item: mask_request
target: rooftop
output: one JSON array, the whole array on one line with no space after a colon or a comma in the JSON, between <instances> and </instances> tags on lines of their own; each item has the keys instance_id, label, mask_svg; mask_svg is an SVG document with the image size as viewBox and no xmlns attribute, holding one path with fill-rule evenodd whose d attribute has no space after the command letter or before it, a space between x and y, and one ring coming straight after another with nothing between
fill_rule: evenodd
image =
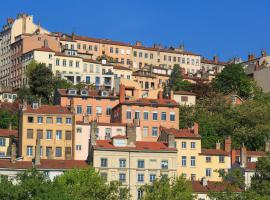
<instances>
[{"instance_id":1,"label":"rooftop","mask_svg":"<svg viewBox=\"0 0 270 200\"><path fill-rule=\"evenodd\" d=\"M258 157L266 156L266 153L263 151L251 151L247 150L246 153L247 156L251 156ZM236 155L239 156L240 156L240 150L236 150Z\"/></svg>"},{"instance_id":2,"label":"rooftop","mask_svg":"<svg viewBox=\"0 0 270 200\"><path fill-rule=\"evenodd\" d=\"M175 91L174 94L179 95L191 95L196 96L196 94L192 92L184 91Z\"/></svg>"},{"instance_id":3,"label":"rooftop","mask_svg":"<svg viewBox=\"0 0 270 200\"><path fill-rule=\"evenodd\" d=\"M13 136L18 137L18 130L14 130L4 129L0 129L0 136L3 137L8 137Z\"/></svg>"},{"instance_id":4,"label":"rooftop","mask_svg":"<svg viewBox=\"0 0 270 200\"><path fill-rule=\"evenodd\" d=\"M25 109L24 113L43 114L72 114L70 110L66 107L55 105L42 105L37 108L33 108L29 105L28 104L26 111Z\"/></svg>"},{"instance_id":5,"label":"rooftop","mask_svg":"<svg viewBox=\"0 0 270 200\"><path fill-rule=\"evenodd\" d=\"M96 143L97 144L93 147L96 149L111 150L122 151L120 150L127 151L154 151L161 152L166 151L164 152L170 151L174 152L178 150L175 148L169 148L166 143L160 142L152 142L136 141L134 146L118 147L114 146L110 140L97 140Z\"/></svg>"},{"instance_id":6,"label":"rooftop","mask_svg":"<svg viewBox=\"0 0 270 200\"><path fill-rule=\"evenodd\" d=\"M201 155L215 155L220 156L218 155L228 156L230 155L229 152L225 152L224 150L220 149L202 149L201 151Z\"/></svg>"},{"instance_id":7,"label":"rooftop","mask_svg":"<svg viewBox=\"0 0 270 200\"><path fill-rule=\"evenodd\" d=\"M171 134L175 136L175 138L184 138L195 139L199 139L202 137L198 134L195 134L193 130L189 129L181 129L169 128L161 127L160 129L161 131L165 131L167 134Z\"/></svg>"},{"instance_id":8,"label":"rooftop","mask_svg":"<svg viewBox=\"0 0 270 200\"><path fill-rule=\"evenodd\" d=\"M200 181L191 181L191 183L192 189L194 193L200 193L217 192L221 192L225 191L228 187L232 187L231 186L229 183L225 182L221 182L207 181L207 186L203 186L202 182ZM231 189L235 192L240 192L243 191L239 188L233 188Z\"/></svg>"},{"instance_id":9,"label":"rooftop","mask_svg":"<svg viewBox=\"0 0 270 200\"><path fill-rule=\"evenodd\" d=\"M136 105L143 106L160 107L178 107L179 105L175 100L167 99L156 99L142 98L138 98L140 99L132 100L128 100L121 103L123 105Z\"/></svg>"}]
</instances>

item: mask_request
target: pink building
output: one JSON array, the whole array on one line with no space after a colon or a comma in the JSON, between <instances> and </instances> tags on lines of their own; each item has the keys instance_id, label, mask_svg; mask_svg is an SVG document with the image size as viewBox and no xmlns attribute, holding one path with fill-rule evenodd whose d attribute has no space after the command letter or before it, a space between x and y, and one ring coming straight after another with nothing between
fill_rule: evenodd
<instances>
[{"instance_id":1,"label":"pink building","mask_svg":"<svg viewBox=\"0 0 270 200\"><path fill-rule=\"evenodd\" d=\"M119 102L119 99L120 98L108 91L104 91L88 90L84 89L80 90L74 89L59 89L56 93L55 103L64 106L70 106L74 107L76 113L75 118L76 121L83 121L84 116L88 117L88 121L96 120L99 122L109 123L111 120L111 112L112 108L116 106Z\"/></svg>"},{"instance_id":2,"label":"pink building","mask_svg":"<svg viewBox=\"0 0 270 200\"><path fill-rule=\"evenodd\" d=\"M163 99L163 98L160 92L157 99L142 98L131 100L125 100L125 86L120 85L120 101L118 105L113 108L112 113L112 122L125 123L135 123L136 127L140 127L140 136L138 136L138 133L136 134L138 139L144 141L156 141L159 135L159 127L162 126L169 128L173 128L178 129L179 127L179 104L175 101L171 99Z\"/></svg>"}]
</instances>

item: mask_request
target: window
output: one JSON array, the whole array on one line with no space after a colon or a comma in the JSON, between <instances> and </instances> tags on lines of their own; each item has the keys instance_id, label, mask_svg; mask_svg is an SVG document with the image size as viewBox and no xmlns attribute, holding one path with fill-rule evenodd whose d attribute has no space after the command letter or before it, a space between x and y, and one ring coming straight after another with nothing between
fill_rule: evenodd
<instances>
[{"instance_id":1,"label":"window","mask_svg":"<svg viewBox=\"0 0 270 200\"><path fill-rule=\"evenodd\" d=\"M153 53L150 53L150 59L153 59Z\"/></svg>"},{"instance_id":2,"label":"window","mask_svg":"<svg viewBox=\"0 0 270 200\"><path fill-rule=\"evenodd\" d=\"M47 130L46 133L46 138L47 140L51 140L52 138L52 130Z\"/></svg>"},{"instance_id":3,"label":"window","mask_svg":"<svg viewBox=\"0 0 270 200\"><path fill-rule=\"evenodd\" d=\"M195 149L196 147L196 143L195 142L191 142L191 149Z\"/></svg>"},{"instance_id":4,"label":"window","mask_svg":"<svg viewBox=\"0 0 270 200\"><path fill-rule=\"evenodd\" d=\"M90 115L92 114L92 106L87 106L86 109L87 114Z\"/></svg>"},{"instance_id":5,"label":"window","mask_svg":"<svg viewBox=\"0 0 270 200\"><path fill-rule=\"evenodd\" d=\"M145 53L145 57L147 60L148 56L148 53Z\"/></svg>"},{"instance_id":6,"label":"window","mask_svg":"<svg viewBox=\"0 0 270 200\"><path fill-rule=\"evenodd\" d=\"M184 167L185 167L187 163L187 159L186 156L182 156L182 160L181 160L183 168Z\"/></svg>"},{"instance_id":7,"label":"window","mask_svg":"<svg viewBox=\"0 0 270 200\"><path fill-rule=\"evenodd\" d=\"M224 163L224 156L219 156L219 163Z\"/></svg>"},{"instance_id":8,"label":"window","mask_svg":"<svg viewBox=\"0 0 270 200\"><path fill-rule=\"evenodd\" d=\"M115 52L113 51L113 47L110 47L110 53L111 53Z\"/></svg>"},{"instance_id":9,"label":"window","mask_svg":"<svg viewBox=\"0 0 270 200\"><path fill-rule=\"evenodd\" d=\"M134 58L135 57L137 57L137 52L135 50L133 53Z\"/></svg>"},{"instance_id":10,"label":"window","mask_svg":"<svg viewBox=\"0 0 270 200\"><path fill-rule=\"evenodd\" d=\"M6 139L4 138L0 138L0 146L5 146L6 144Z\"/></svg>"},{"instance_id":11,"label":"window","mask_svg":"<svg viewBox=\"0 0 270 200\"><path fill-rule=\"evenodd\" d=\"M139 56L141 59L142 55L142 52L139 52Z\"/></svg>"},{"instance_id":12,"label":"window","mask_svg":"<svg viewBox=\"0 0 270 200\"><path fill-rule=\"evenodd\" d=\"M79 68L80 62L78 61L76 61L76 67Z\"/></svg>"},{"instance_id":13,"label":"window","mask_svg":"<svg viewBox=\"0 0 270 200\"><path fill-rule=\"evenodd\" d=\"M182 149L186 149L186 142L182 142Z\"/></svg>"},{"instance_id":14,"label":"window","mask_svg":"<svg viewBox=\"0 0 270 200\"><path fill-rule=\"evenodd\" d=\"M86 76L86 83L89 84L90 84L91 80L90 76Z\"/></svg>"},{"instance_id":15,"label":"window","mask_svg":"<svg viewBox=\"0 0 270 200\"><path fill-rule=\"evenodd\" d=\"M142 189L138 189L137 192L137 200L142 200L143 198L143 190Z\"/></svg>"},{"instance_id":16,"label":"window","mask_svg":"<svg viewBox=\"0 0 270 200\"><path fill-rule=\"evenodd\" d=\"M76 149L77 151L81 151L81 145L76 145Z\"/></svg>"},{"instance_id":17,"label":"window","mask_svg":"<svg viewBox=\"0 0 270 200\"><path fill-rule=\"evenodd\" d=\"M175 113L170 113L170 121L175 121Z\"/></svg>"},{"instance_id":18,"label":"window","mask_svg":"<svg viewBox=\"0 0 270 200\"><path fill-rule=\"evenodd\" d=\"M28 123L34 123L34 117L30 116L28 118Z\"/></svg>"},{"instance_id":19,"label":"window","mask_svg":"<svg viewBox=\"0 0 270 200\"><path fill-rule=\"evenodd\" d=\"M73 67L73 61L71 59L69 62L69 67Z\"/></svg>"},{"instance_id":20,"label":"window","mask_svg":"<svg viewBox=\"0 0 270 200\"><path fill-rule=\"evenodd\" d=\"M62 155L62 148L60 147L56 147L55 152L55 156L57 157L61 157Z\"/></svg>"},{"instance_id":21,"label":"window","mask_svg":"<svg viewBox=\"0 0 270 200\"><path fill-rule=\"evenodd\" d=\"M145 111L144 114L144 120L148 120L149 114L149 112Z\"/></svg>"},{"instance_id":22,"label":"window","mask_svg":"<svg viewBox=\"0 0 270 200\"><path fill-rule=\"evenodd\" d=\"M126 166L126 159L119 159L119 167L121 168L125 168Z\"/></svg>"},{"instance_id":23,"label":"window","mask_svg":"<svg viewBox=\"0 0 270 200\"><path fill-rule=\"evenodd\" d=\"M27 156L33 156L33 146L27 146L27 153L26 151Z\"/></svg>"},{"instance_id":24,"label":"window","mask_svg":"<svg viewBox=\"0 0 270 200\"><path fill-rule=\"evenodd\" d=\"M142 173L138 174L137 181L140 182L144 182L144 174L140 174Z\"/></svg>"},{"instance_id":25,"label":"window","mask_svg":"<svg viewBox=\"0 0 270 200\"><path fill-rule=\"evenodd\" d=\"M127 119L131 119L131 111L126 111L126 117Z\"/></svg>"},{"instance_id":26,"label":"window","mask_svg":"<svg viewBox=\"0 0 270 200\"><path fill-rule=\"evenodd\" d=\"M111 140L111 128L106 128L105 131L105 139L109 140L110 138Z\"/></svg>"},{"instance_id":27,"label":"window","mask_svg":"<svg viewBox=\"0 0 270 200\"><path fill-rule=\"evenodd\" d=\"M150 174L149 178L150 182L154 182L156 178L156 174Z\"/></svg>"},{"instance_id":28,"label":"window","mask_svg":"<svg viewBox=\"0 0 270 200\"><path fill-rule=\"evenodd\" d=\"M162 112L161 115L161 119L162 121L166 121L166 112Z\"/></svg>"},{"instance_id":29,"label":"window","mask_svg":"<svg viewBox=\"0 0 270 200\"><path fill-rule=\"evenodd\" d=\"M140 168L144 168L145 165L144 160L138 160L137 163L137 167Z\"/></svg>"},{"instance_id":30,"label":"window","mask_svg":"<svg viewBox=\"0 0 270 200\"><path fill-rule=\"evenodd\" d=\"M82 133L82 128L80 127L79 126L76 130L77 133Z\"/></svg>"},{"instance_id":31,"label":"window","mask_svg":"<svg viewBox=\"0 0 270 200\"><path fill-rule=\"evenodd\" d=\"M191 156L191 166L194 167L196 166L196 157L195 156Z\"/></svg>"},{"instance_id":32,"label":"window","mask_svg":"<svg viewBox=\"0 0 270 200\"><path fill-rule=\"evenodd\" d=\"M38 117L38 122L39 124L43 123L43 117L39 116Z\"/></svg>"},{"instance_id":33,"label":"window","mask_svg":"<svg viewBox=\"0 0 270 200\"><path fill-rule=\"evenodd\" d=\"M102 178L106 181L107 181L107 173L105 172L101 172L100 174Z\"/></svg>"},{"instance_id":34,"label":"window","mask_svg":"<svg viewBox=\"0 0 270 200\"><path fill-rule=\"evenodd\" d=\"M71 157L71 147L65 147L65 153L66 157Z\"/></svg>"},{"instance_id":35,"label":"window","mask_svg":"<svg viewBox=\"0 0 270 200\"><path fill-rule=\"evenodd\" d=\"M52 147L46 147L46 156L49 157L52 155Z\"/></svg>"},{"instance_id":36,"label":"window","mask_svg":"<svg viewBox=\"0 0 270 200\"><path fill-rule=\"evenodd\" d=\"M119 49L117 47L115 50L116 55L117 54L119 53Z\"/></svg>"},{"instance_id":37,"label":"window","mask_svg":"<svg viewBox=\"0 0 270 200\"><path fill-rule=\"evenodd\" d=\"M82 114L82 106L80 105L77 106L77 112L76 110L77 114Z\"/></svg>"},{"instance_id":38,"label":"window","mask_svg":"<svg viewBox=\"0 0 270 200\"><path fill-rule=\"evenodd\" d=\"M161 169L168 169L168 160L162 160L161 163Z\"/></svg>"},{"instance_id":39,"label":"window","mask_svg":"<svg viewBox=\"0 0 270 200\"><path fill-rule=\"evenodd\" d=\"M211 156L206 156L206 163L211 163Z\"/></svg>"},{"instance_id":40,"label":"window","mask_svg":"<svg viewBox=\"0 0 270 200\"><path fill-rule=\"evenodd\" d=\"M144 126L143 129L143 134L146 138L148 135L148 127Z\"/></svg>"},{"instance_id":41,"label":"window","mask_svg":"<svg viewBox=\"0 0 270 200\"><path fill-rule=\"evenodd\" d=\"M140 119L140 111L135 111L135 119Z\"/></svg>"},{"instance_id":42,"label":"window","mask_svg":"<svg viewBox=\"0 0 270 200\"><path fill-rule=\"evenodd\" d=\"M39 129L37 131L37 136L39 139L43 139L43 130Z\"/></svg>"},{"instance_id":43,"label":"window","mask_svg":"<svg viewBox=\"0 0 270 200\"><path fill-rule=\"evenodd\" d=\"M106 115L110 116L111 114L112 108L111 107L107 107L106 110Z\"/></svg>"},{"instance_id":44,"label":"window","mask_svg":"<svg viewBox=\"0 0 270 200\"><path fill-rule=\"evenodd\" d=\"M123 183L124 182L126 182L126 174L124 173L119 173L119 181Z\"/></svg>"},{"instance_id":45,"label":"window","mask_svg":"<svg viewBox=\"0 0 270 200\"><path fill-rule=\"evenodd\" d=\"M65 134L65 139L67 140L71 140L71 131L66 131Z\"/></svg>"},{"instance_id":46,"label":"window","mask_svg":"<svg viewBox=\"0 0 270 200\"><path fill-rule=\"evenodd\" d=\"M53 121L52 117L47 117L46 120L47 125L48 124L52 124L53 122Z\"/></svg>"},{"instance_id":47,"label":"window","mask_svg":"<svg viewBox=\"0 0 270 200\"><path fill-rule=\"evenodd\" d=\"M107 167L108 166L108 162L107 158L101 158L101 161L100 166L103 167Z\"/></svg>"},{"instance_id":48,"label":"window","mask_svg":"<svg viewBox=\"0 0 270 200\"><path fill-rule=\"evenodd\" d=\"M66 118L66 124L71 124L72 121L71 118Z\"/></svg>"},{"instance_id":49,"label":"window","mask_svg":"<svg viewBox=\"0 0 270 200\"><path fill-rule=\"evenodd\" d=\"M96 108L96 114L101 115L102 113L102 107L98 106Z\"/></svg>"},{"instance_id":50,"label":"window","mask_svg":"<svg viewBox=\"0 0 270 200\"><path fill-rule=\"evenodd\" d=\"M56 133L56 140L61 140L62 138L62 131L61 130L57 130Z\"/></svg>"},{"instance_id":51,"label":"window","mask_svg":"<svg viewBox=\"0 0 270 200\"><path fill-rule=\"evenodd\" d=\"M187 102L188 100L188 96L181 96L181 101L183 102Z\"/></svg>"},{"instance_id":52,"label":"window","mask_svg":"<svg viewBox=\"0 0 270 200\"><path fill-rule=\"evenodd\" d=\"M211 177L212 172L211 168L206 168L206 177Z\"/></svg>"},{"instance_id":53,"label":"window","mask_svg":"<svg viewBox=\"0 0 270 200\"><path fill-rule=\"evenodd\" d=\"M33 129L27 129L27 139L33 139Z\"/></svg>"},{"instance_id":54,"label":"window","mask_svg":"<svg viewBox=\"0 0 270 200\"><path fill-rule=\"evenodd\" d=\"M81 46L79 42L77 45L77 49L80 49L80 45Z\"/></svg>"},{"instance_id":55,"label":"window","mask_svg":"<svg viewBox=\"0 0 270 200\"><path fill-rule=\"evenodd\" d=\"M153 120L156 121L158 120L158 113L156 112L151 113L153 114Z\"/></svg>"},{"instance_id":56,"label":"window","mask_svg":"<svg viewBox=\"0 0 270 200\"><path fill-rule=\"evenodd\" d=\"M63 59L63 66L66 66L66 61L67 60Z\"/></svg>"},{"instance_id":57,"label":"window","mask_svg":"<svg viewBox=\"0 0 270 200\"><path fill-rule=\"evenodd\" d=\"M158 135L158 128L156 127L152 127L152 135L153 137L157 137Z\"/></svg>"},{"instance_id":58,"label":"window","mask_svg":"<svg viewBox=\"0 0 270 200\"><path fill-rule=\"evenodd\" d=\"M62 118L61 117L57 117L56 121L58 125L59 124L62 124Z\"/></svg>"},{"instance_id":59,"label":"window","mask_svg":"<svg viewBox=\"0 0 270 200\"><path fill-rule=\"evenodd\" d=\"M57 58L56 61L56 66L59 66L60 64L60 59Z\"/></svg>"}]
</instances>

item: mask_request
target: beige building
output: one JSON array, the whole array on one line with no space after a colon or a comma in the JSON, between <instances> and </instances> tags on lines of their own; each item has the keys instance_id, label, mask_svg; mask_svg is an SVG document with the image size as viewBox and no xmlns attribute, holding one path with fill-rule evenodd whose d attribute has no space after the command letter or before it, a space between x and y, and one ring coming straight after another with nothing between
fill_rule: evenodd
<instances>
[{"instance_id":1,"label":"beige building","mask_svg":"<svg viewBox=\"0 0 270 200\"><path fill-rule=\"evenodd\" d=\"M173 95L174 97L173 99L180 105L190 106L194 106L196 103L196 94L191 92L183 91L175 91Z\"/></svg>"},{"instance_id":2,"label":"beige building","mask_svg":"<svg viewBox=\"0 0 270 200\"><path fill-rule=\"evenodd\" d=\"M11 155L11 146L13 143L17 143L18 136L18 132L17 130L7 129L0 129L0 157L10 157Z\"/></svg>"},{"instance_id":3,"label":"beige building","mask_svg":"<svg viewBox=\"0 0 270 200\"><path fill-rule=\"evenodd\" d=\"M91 151L92 162L94 167L100 172L101 176L105 177L107 181L111 181L116 180L122 182L123 185L128 187L132 196L132 199L142 199L143 192L140 188L142 185L153 182L157 178L164 176L172 177L176 175L177 165L176 161L177 157L177 152L175 148L168 147L165 143L159 142L151 142L135 141L135 133L127 131L127 136L115 136L110 140L101 140L91 141L93 145Z\"/></svg>"},{"instance_id":4,"label":"beige building","mask_svg":"<svg viewBox=\"0 0 270 200\"><path fill-rule=\"evenodd\" d=\"M23 157L23 160L30 161L34 158L37 151L36 146L39 145L40 149L39 151L41 159L74 159L74 116L68 108L60 106L40 105L38 103L34 103L30 106L25 104L21 106L20 117L19 144L19 156Z\"/></svg>"},{"instance_id":5,"label":"beige building","mask_svg":"<svg viewBox=\"0 0 270 200\"><path fill-rule=\"evenodd\" d=\"M31 34L37 31L41 33L49 33L48 31L42 28L38 25L34 24L33 20L33 16L25 14L18 14L17 18L16 19L8 18L6 23L3 27L2 31L0 33L0 83L6 86L8 86L11 84L9 83L10 77L12 64L12 60L11 55L12 57L11 44L15 43L15 38L18 36L22 34Z\"/></svg>"}]
</instances>

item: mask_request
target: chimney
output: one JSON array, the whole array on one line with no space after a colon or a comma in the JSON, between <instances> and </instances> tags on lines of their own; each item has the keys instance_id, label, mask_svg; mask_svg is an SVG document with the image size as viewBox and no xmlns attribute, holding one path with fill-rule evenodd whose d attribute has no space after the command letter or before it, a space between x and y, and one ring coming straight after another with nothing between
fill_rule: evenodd
<instances>
[{"instance_id":1,"label":"chimney","mask_svg":"<svg viewBox=\"0 0 270 200\"><path fill-rule=\"evenodd\" d=\"M13 142L11 146L11 163L15 164L14 163L16 162L16 156L17 152L16 147L17 149L16 145L17 144Z\"/></svg>"},{"instance_id":2,"label":"chimney","mask_svg":"<svg viewBox=\"0 0 270 200\"><path fill-rule=\"evenodd\" d=\"M207 180L204 176L201 180L201 183L203 187L207 187L208 185Z\"/></svg>"},{"instance_id":3,"label":"chimney","mask_svg":"<svg viewBox=\"0 0 270 200\"><path fill-rule=\"evenodd\" d=\"M261 70L260 69L259 61L256 61L255 66L255 71Z\"/></svg>"},{"instance_id":4,"label":"chimney","mask_svg":"<svg viewBox=\"0 0 270 200\"><path fill-rule=\"evenodd\" d=\"M158 94L158 99L161 100L163 99L163 91L159 91Z\"/></svg>"},{"instance_id":5,"label":"chimney","mask_svg":"<svg viewBox=\"0 0 270 200\"><path fill-rule=\"evenodd\" d=\"M194 122L193 128L193 132L195 135L199 135L199 124L196 122Z\"/></svg>"},{"instance_id":6,"label":"chimney","mask_svg":"<svg viewBox=\"0 0 270 200\"><path fill-rule=\"evenodd\" d=\"M135 46L142 46L142 42L138 41L136 41Z\"/></svg>"},{"instance_id":7,"label":"chimney","mask_svg":"<svg viewBox=\"0 0 270 200\"><path fill-rule=\"evenodd\" d=\"M243 169L244 168L246 167L247 157L246 153L247 153L246 147L243 145L245 144L243 144L240 150L240 163L241 161L240 165Z\"/></svg>"},{"instance_id":8,"label":"chimney","mask_svg":"<svg viewBox=\"0 0 270 200\"><path fill-rule=\"evenodd\" d=\"M76 33L72 32L72 40L75 40L75 34Z\"/></svg>"},{"instance_id":9,"label":"chimney","mask_svg":"<svg viewBox=\"0 0 270 200\"><path fill-rule=\"evenodd\" d=\"M121 84L120 83L120 88L119 95L120 95L119 99L119 103L123 103L125 100L125 85Z\"/></svg>"},{"instance_id":10,"label":"chimney","mask_svg":"<svg viewBox=\"0 0 270 200\"><path fill-rule=\"evenodd\" d=\"M218 63L218 58L219 57L215 56L213 58L214 63Z\"/></svg>"},{"instance_id":11,"label":"chimney","mask_svg":"<svg viewBox=\"0 0 270 200\"><path fill-rule=\"evenodd\" d=\"M230 152L232 151L231 145L232 146L231 136L228 136L225 140L225 146L224 144L225 148L225 152L229 153Z\"/></svg>"},{"instance_id":12,"label":"chimney","mask_svg":"<svg viewBox=\"0 0 270 200\"><path fill-rule=\"evenodd\" d=\"M127 140L127 145L130 146L135 146L136 138L136 128L135 124L128 123L126 126Z\"/></svg>"},{"instance_id":13,"label":"chimney","mask_svg":"<svg viewBox=\"0 0 270 200\"><path fill-rule=\"evenodd\" d=\"M170 90L170 95L169 99L174 100L174 91L172 90Z\"/></svg>"},{"instance_id":14,"label":"chimney","mask_svg":"<svg viewBox=\"0 0 270 200\"><path fill-rule=\"evenodd\" d=\"M74 100L75 99L71 98L70 103L70 110L74 115L75 113L75 111Z\"/></svg>"},{"instance_id":15,"label":"chimney","mask_svg":"<svg viewBox=\"0 0 270 200\"><path fill-rule=\"evenodd\" d=\"M91 145L96 145L96 137L97 133L96 135L97 131L97 120L93 120L91 123L90 137L90 141Z\"/></svg>"},{"instance_id":16,"label":"chimney","mask_svg":"<svg viewBox=\"0 0 270 200\"><path fill-rule=\"evenodd\" d=\"M237 150L233 149L231 151L231 167L236 161L236 151Z\"/></svg>"},{"instance_id":17,"label":"chimney","mask_svg":"<svg viewBox=\"0 0 270 200\"><path fill-rule=\"evenodd\" d=\"M34 164L35 166L40 165L40 139L39 135L37 135L36 144L35 155Z\"/></svg>"},{"instance_id":18,"label":"chimney","mask_svg":"<svg viewBox=\"0 0 270 200\"><path fill-rule=\"evenodd\" d=\"M266 51L264 50L262 50L261 53L261 57L266 57L267 55Z\"/></svg>"},{"instance_id":19,"label":"chimney","mask_svg":"<svg viewBox=\"0 0 270 200\"><path fill-rule=\"evenodd\" d=\"M221 149L221 145L219 141L217 142L216 143L216 150L220 150Z\"/></svg>"},{"instance_id":20,"label":"chimney","mask_svg":"<svg viewBox=\"0 0 270 200\"><path fill-rule=\"evenodd\" d=\"M254 60L254 55L252 54L248 54L248 61Z\"/></svg>"}]
</instances>

